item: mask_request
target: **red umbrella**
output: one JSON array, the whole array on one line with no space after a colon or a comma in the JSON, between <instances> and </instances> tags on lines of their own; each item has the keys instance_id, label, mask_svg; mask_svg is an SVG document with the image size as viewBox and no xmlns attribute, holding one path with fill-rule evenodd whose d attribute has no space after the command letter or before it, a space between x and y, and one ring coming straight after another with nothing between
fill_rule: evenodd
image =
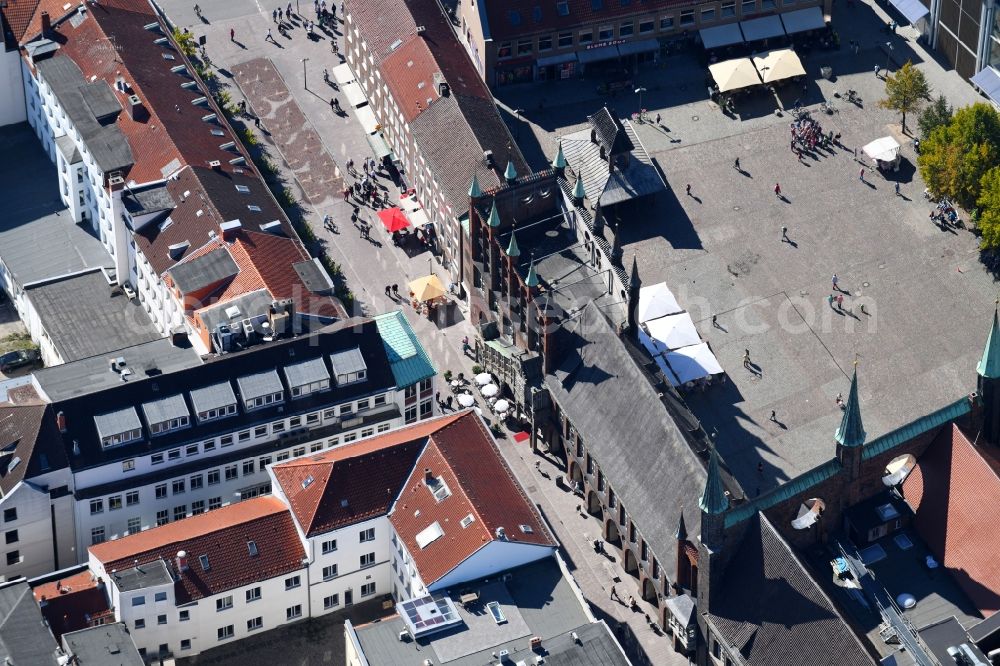
<instances>
[{"instance_id":1,"label":"red umbrella","mask_svg":"<svg viewBox=\"0 0 1000 666\"><path fill-rule=\"evenodd\" d=\"M410 222L405 216L401 209L394 207L395 208L385 209L378 212L378 216L387 230L391 233L397 232L410 226Z\"/></svg>"}]
</instances>

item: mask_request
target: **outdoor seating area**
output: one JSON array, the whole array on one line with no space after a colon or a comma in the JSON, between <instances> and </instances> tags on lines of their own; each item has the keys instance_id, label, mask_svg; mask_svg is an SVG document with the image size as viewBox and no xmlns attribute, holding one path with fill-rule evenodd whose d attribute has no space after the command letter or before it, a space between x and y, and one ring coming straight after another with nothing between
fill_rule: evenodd
<instances>
[{"instance_id":1,"label":"outdoor seating area","mask_svg":"<svg viewBox=\"0 0 1000 666\"><path fill-rule=\"evenodd\" d=\"M515 407L511 401L501 396L501 391L496 379L489 372L482 372L472 378L471 382L465 379L463 374L459 373L458 377L450 381L450 387L460 408L475 408L478 414L482 415L481 407L476 407L477 401L473 391L478 391L484 403L488 409L502 420L510 418L523 421L526 415L516 412Z\"/></svg>"},{"instance_id":2,"label":"outdoor seating area","mask_svg":"<svg viewBox=\"0 0 1000 666\"><path fill-rule=\"evenodd\" d=\"M786 48L756 53L750 57L736 58L708 65L712 83L709 87L710 95L725 109L733 112L732 99L734 95L751 91L759 86L767 86L768 90L773 91L773 87L789 81L798 82L807 74L795 50Z\"/></svg>"},{"instance_id":3,"label":"outdoor seating area","mask_svg":"<svg viewBox=\"0 0 1000 666\"><path fill-rule=\"evenodd\" d=\"M689 313L683 311L676 298L664 282L640 289L638 316L640 324L639 337L640 341L653 358L664 375L672 385L686 389L705 388L710 385L714 379L724 377L724 371L707 343L702 340Z\"/></svg>"}]
</instances>

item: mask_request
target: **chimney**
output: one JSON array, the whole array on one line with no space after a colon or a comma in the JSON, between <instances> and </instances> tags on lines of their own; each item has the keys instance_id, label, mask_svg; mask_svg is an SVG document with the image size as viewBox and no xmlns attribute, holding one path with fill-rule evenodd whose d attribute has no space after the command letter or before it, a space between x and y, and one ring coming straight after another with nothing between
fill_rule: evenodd
<instances>
[{"instance_id":1,"label":"chimney","mask_svg":"<svg viewBox=\"0 0 1000 666\"><path fill-rule=\"evenodd\" d=\"M67 422L66 417L63 411L59 411L56 416L57 425L59 432L65 434L67 431Z\"/></svg>"},{"instance_id":2,"label":"chimney","mask_svg":"<svg viewBox=\"0 0 1000 666\"><path fill-rule=\"evenodd\" d=\"M238 219L235 220L224 222L220 225L220 230L224 240L228 241L232 241L241 229L241 223Z\"/></svg>"},{"instance_id":3,"label":"chimney","mask_svg":"<svg viewBox=\"0 0 1000 666\"><path fill-rule=\"evenodd\" d=\"M132 120L137 122L141 122L147 119L148 115L146 110L140 98L135 94L130 94L128 98L129 113Z\"/></svg>"},{"instance_id":4,"label":"chimney","mask_svg":"<svg viewBox=\"0 0 1000 666\"><path fill-rule=\"evenodd\" d=\"M434 478L430 468L424 468L424 482L429 485L434 482Z\"/></svg>"},{"instance_id":5,"label":"chimney","mask_svg":"<svg viewBox=\"0 0 1000 666\"><path fill-rule=\"evenodd\" d=\"M533 651L540 651L542 643L542 638L539 636L533 636L530 640L530 649Z\"/></svg>"},{"instance_id":6,"label":"chimney","mask_svg":"<svg viewBox=\"0 0 1000 666\"><path fill-rule=\"evenodd\" d=\"M50 15L46 10L41 13L41 28L43 37L49 38L51 34L51 28L52 30Z\"/></svg>"},{"instance_id":7,"label":"chimney","mask_svg":"<svg viewBox=\"0 0 1000 666\"><path fill-rule=\"evenodd\" d=\"M176 559L176 564L179 572L183 572L188 570L187 557L186 551L181 550L177 552Z\"/></svg>"}]
</instances>

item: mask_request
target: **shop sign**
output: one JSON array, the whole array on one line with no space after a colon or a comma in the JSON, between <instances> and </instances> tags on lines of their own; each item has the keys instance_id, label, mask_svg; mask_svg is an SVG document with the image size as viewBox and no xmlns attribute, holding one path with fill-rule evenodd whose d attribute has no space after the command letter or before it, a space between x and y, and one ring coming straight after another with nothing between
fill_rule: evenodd
<instances>
[{"instance_id":1,"label":"shop sign","mask_svg":"<svg viewBox=\"0 0 1000 666\"><path fill-rule=\"evenodd\" d=\"M610 40L602 42L594 43L587 46L587 50L619 45L625 43L627 40L623 38L622 39Z\"/></svg>"}]
</instances>

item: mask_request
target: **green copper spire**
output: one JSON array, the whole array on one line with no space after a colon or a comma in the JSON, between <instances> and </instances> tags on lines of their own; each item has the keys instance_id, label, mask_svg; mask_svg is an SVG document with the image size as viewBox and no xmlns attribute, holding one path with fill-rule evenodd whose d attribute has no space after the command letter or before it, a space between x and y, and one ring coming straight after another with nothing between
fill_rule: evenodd
<instances>
[{"instance_id":1,"label":"green copper spire","mask_svg":"<svg viewBox=\"0 0 1000 666\"><path fill-rule=\"evenodd\" d=\"M520 257L520 251L516 239L516 233L512 231L510 241L506 253L510 257Z\"/></svg>"},{"instance_id":2,"label":"green copper spire","mask_svg":"<svg viewBox=\"0 0 1000 666\"><path fill-rule=\"evenodd\" d=\"M482 191L478 181L477 177L474 173L468 194L470 198L477 198L482 196Z\"/></svg>"},{"instance_id":3,"label":"green copper spire","mask_svg":"<svg viewBox=\"0 0 1000 666\"><path fill-rule=\"evenodd\" d=\"M496 228L500 226L500 220L499 215L497 209L495 200L494 200L491 211L489 215L488 221L488 225L491 227Z\"/></svg>"},{"instance_id":4,"label":"green copper spire","mask_svg":"<svg viewBox=\"0 0 1000 666\"><path fill-rule=\"evenodd\" d=\"M557 154L551 163L552 168L557 169L563 169L567 166L567 162L564 155L560 142L558 146Z\"/></svg>"},{"instance_id":5,"label":"green copper spire","mask_svg":"<svg viewBox=\"0 0 1000 666\"><path fill-rule=\"evenodd\" d=\"M981 360L977 367L978 374L984 378L993 379L1000 377L1000 325L998 325L998 316L996 308L995 310L992 325Z\"/></svg>"},{"instance_id":6,"label":"green copper spire","mask_svg":"<svg viewBox=\"0 0 1000 666\"><path fill-rule=\"evenodd\" d=\"M578 176L576 183L572 192L573 197L581 200L585 198L585 192L584 187L582 181L582 177Z\"/></svg>"},{"instance_id":7,"label":"green copper spire","mask_svg":"<svg viewBox=\"0 0 1000 666\"><path fill-rule=\"evenodd\" d=\"M509 160L505 172L505 179L508 181L515 181L517 178L517 173L512 161Z\"/></svg>"},{"instance_id":8,"label":"green copper spire","mask_svg":"<svg viewBox=\"0 0 1000 666\"><path fill-rule=\"evenodd\" d=\"M525 285L532 288L538 286L539 282L536 272L535 267L535 263L534 258L532 258L527 275L525 279Z\"/></svg>"},{"instance_id":9,"label":"green copper spire","mask_svg":"<svg viewBox=\"0 0 1000 666\"><path fill-rule=\"evenodd\" d=\"M711 449L705 488L699 501L699 505L702 511L710 515L717 515L726 511L729 507L729 502L723 484L719 467L717 452L714 447Z\"/></svg>"},{"instance_id":10,"label":"green copper spire","mask_svg":"<svg viewBox=\"0 0 1000 666\"><path fill-rule=\"evenodd\" d=\"M858 447L864 444L866 436L863 426L858 396L857 381L857 364L855 363L854 373L852 377L851 385L841 424L835 435L835 441L846 447Z\"/></svg>"}]
</instances>

